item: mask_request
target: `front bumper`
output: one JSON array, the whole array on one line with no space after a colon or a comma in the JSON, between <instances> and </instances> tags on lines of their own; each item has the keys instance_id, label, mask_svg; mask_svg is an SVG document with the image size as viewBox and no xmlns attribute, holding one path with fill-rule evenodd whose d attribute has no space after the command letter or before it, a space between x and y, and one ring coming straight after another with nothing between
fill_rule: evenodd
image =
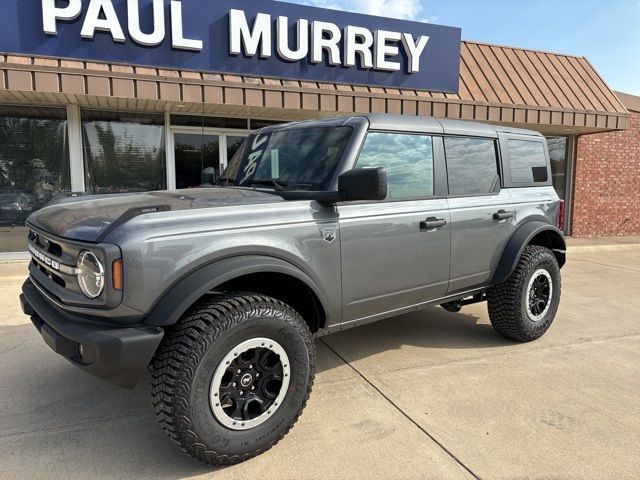
<instances>
[{"instance_id":1,"label":"front bumper","mask_svg":"<svg viewBox=\"0 0 640 480\"><path fill-rule=\"evenodd\" d=\"M49 347L81 369L116 385L127 388L133 388L151 360L164 334L162 328L149 326L121 327L94 322L62 310L47 300L29 278L23 285L20 299L23 312L29 316Z\"/></svg>"}]
</instances>

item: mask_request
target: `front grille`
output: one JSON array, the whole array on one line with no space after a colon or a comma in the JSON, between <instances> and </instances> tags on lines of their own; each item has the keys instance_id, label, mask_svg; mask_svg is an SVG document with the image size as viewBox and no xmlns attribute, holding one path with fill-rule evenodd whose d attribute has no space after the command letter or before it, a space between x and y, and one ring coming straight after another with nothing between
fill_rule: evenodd
<instances>
[{"instance_id":1,"label":"front grille","mask_svg":"<svg viewBox=\"0 0 640 480\"><path fill-rule=\"evenodd\" d=\"M50 254L54 256L61 257L62 255L62 246L58 243L43 236L38 234L32 230L30 230L29 235L29 241L32 242L43 251Z\"/></svg>"},{"instance_id":2,"label":"front grille","mask_svg":"<svg viewBox=\"0 0 640 480\"><path fill-rule=\"evenodd\" d=\"M30 276L41 292L60 306L100 308L113 308L122 302L122 292L111 288L108 282L103 294L93 299L87 297L82 291L79 284L77 273L77 260L83 251L88 250L94 253L105 268L105 275L110 278L112 261L121 258L120 250L116 245L102 244L92 244L54 236L31 225L28 237L28 249L32 258L29 268Z\"/></svg>"},{"instance_id":3,"label":"front grille","mask_svg":"<svg viewBox=\"0 0 640 480\"><path fill-rule=\"evenodd\" d=\"M60 241L42 233L30 230L28 237L28 249L31 255L30 275L52 298L60 298L71 297L81 294L77 280L75 262L78 252L78 248Z\"/></svg>"},{"instance_id":4,"label":"front grille","mask_svg":"<svg viewBox=\"0 0 640 480\"><path fill-rule=\"evenodd\" d=\"M40 264L34 259L32 259L32 263L34 266L36 268L62 288L66 288L66 281L60 276L44 267L44 266Z\"/></svg>"}]
</instances>

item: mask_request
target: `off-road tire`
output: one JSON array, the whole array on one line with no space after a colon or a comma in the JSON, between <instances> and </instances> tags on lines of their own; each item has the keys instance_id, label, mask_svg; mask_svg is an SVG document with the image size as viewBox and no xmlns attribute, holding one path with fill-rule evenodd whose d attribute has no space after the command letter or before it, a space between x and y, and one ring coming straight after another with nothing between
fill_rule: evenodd
<instances>
[{"instance_id":1,"label":"off-road tire","mask_svg":"<svg viewBox=\"0 0 640 480\"><path fill-rule=\"evenodd\" d=\"M193 306L165 336L155 356L152 366L152 400L156 415L165 433L185 452L200 461L219 466L239 463L266 451L284 437L297 420L305 406L312 388L315 370L315 346L308 326L296 311L284 303L263 295L247 293L212 295ZM214 371L228 352L243 341L254 337L265 337L273 339L285 349L291 365L290 383L285 397L277 411L263 423L248 430L234 430L224 427L215 417L209 402L209 391Z\"/></svg>"},{"instance_id":2,"label":"off-road tire","mask_svg":"<svg viewBox=\"0 0 640 480\"><path fill-rule=\"evenodd\" d=\"M561 290L561 280L560 269L555 255L549 249L542 246L530 245L525 248L518 262L515 270L505 282L493 286L487 293L487 298L489 317L494 329L503 336L522 342L527 342L535 340L542 336L550 327L558 310ZM530 280L536 271L542 269L546 270L552 279L553 290L548 311L539 321L532 321L528 314L527 288Z\"/></svg>"}]
</instances>

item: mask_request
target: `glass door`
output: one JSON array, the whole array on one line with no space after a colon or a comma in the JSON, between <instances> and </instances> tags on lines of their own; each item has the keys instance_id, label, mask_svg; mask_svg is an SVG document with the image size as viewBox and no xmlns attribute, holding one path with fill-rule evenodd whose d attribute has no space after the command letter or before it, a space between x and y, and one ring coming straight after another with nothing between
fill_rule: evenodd
<instances>
[{"instance_id":1,"label":"glass door","mask_svg":"<svg viewBox=\"0 0 640 480\"><path fill-rule=\"evenodd\" d=\"M202 174L204 170L211 167L216 171L216 176L219 176L221 168L220 155L220 136L216 135L185 133L175 133L174 139L175 155L176 188L180 189L191 188L196 188L202 184Z\"/></svg>"},{"instance_id":2,"label":"glass door","mask_svg":"<svg viewBox=\"0 0 640 480\"><path fill-rule=\"evenodd\" d=\"M208 169L213 169L218 178L224 169L228 161L242 144L247 134L243 132L236 132L228 133L221 131L206 129L174 128L172 132L173 138L175 169L175 185L176 189L196 188L203 184L203 172Z\"/></svg>"},{"instance_id":3,"label":"glass door","mask_svg":"<svg viewBox=\"0 0 640 480\"><path fill-rule=\"evenodd\" d=\"M553 184L559 197L565 201L565 234L570 235L572 211L572 195L573 163L575 148L575 137L571 136L548 136L547 139L551 164Z\"/></svg>"}]
</instances>

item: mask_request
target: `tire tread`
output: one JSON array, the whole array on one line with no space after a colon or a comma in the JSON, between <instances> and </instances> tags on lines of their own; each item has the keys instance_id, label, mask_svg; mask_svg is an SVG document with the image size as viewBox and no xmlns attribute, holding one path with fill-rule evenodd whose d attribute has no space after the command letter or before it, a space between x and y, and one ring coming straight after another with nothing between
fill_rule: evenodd
<instances>
[{"instance_id":1,"label":"tire tread","mask_svg":"<svg viewBox=\"0 0 640 480\"><path fill-rule=\"evenodd\" d=\"M520 303L520 299L528 271L531 265L543 260L550 260L555 264L555 268L559 271L556 258L547 247L535 245L528 245L524 250L516 266L515 270L507 280L490 288L487 294L487 298L489 317L492 325L497 332L506 337L522 342L529 342L535 340L544 334L553 320L553 315L545 321L544 327L541 331L533 333L524 328ZM554 287L560 295L560 281Z\"/></svg>"},{"instance_id":2,"label":"tire tread","mask_svg":"<svg viewBox=\"0 0 640 480\"><path fill-rule=\"evenodd\" d=\"M306 324L299 314L289 306L271 297L251 293L214 294L195 304L166 335L157 351L152 364L152 402L155 413L163 430L181 449L194 458L205 463L222 466L239 463L262 453L271 448L284 437L297 421L309 398L314 380L315 348L312 336ZM255 313L274 316L293 325L302 335L309 353L309 384L300 408L290 425L282 434L260 449L241 455L222 455L207 447L198 437L191 425L189 417L189 402L190 382L200 361L217 338Z\"/></svg>"}]
</instances>

